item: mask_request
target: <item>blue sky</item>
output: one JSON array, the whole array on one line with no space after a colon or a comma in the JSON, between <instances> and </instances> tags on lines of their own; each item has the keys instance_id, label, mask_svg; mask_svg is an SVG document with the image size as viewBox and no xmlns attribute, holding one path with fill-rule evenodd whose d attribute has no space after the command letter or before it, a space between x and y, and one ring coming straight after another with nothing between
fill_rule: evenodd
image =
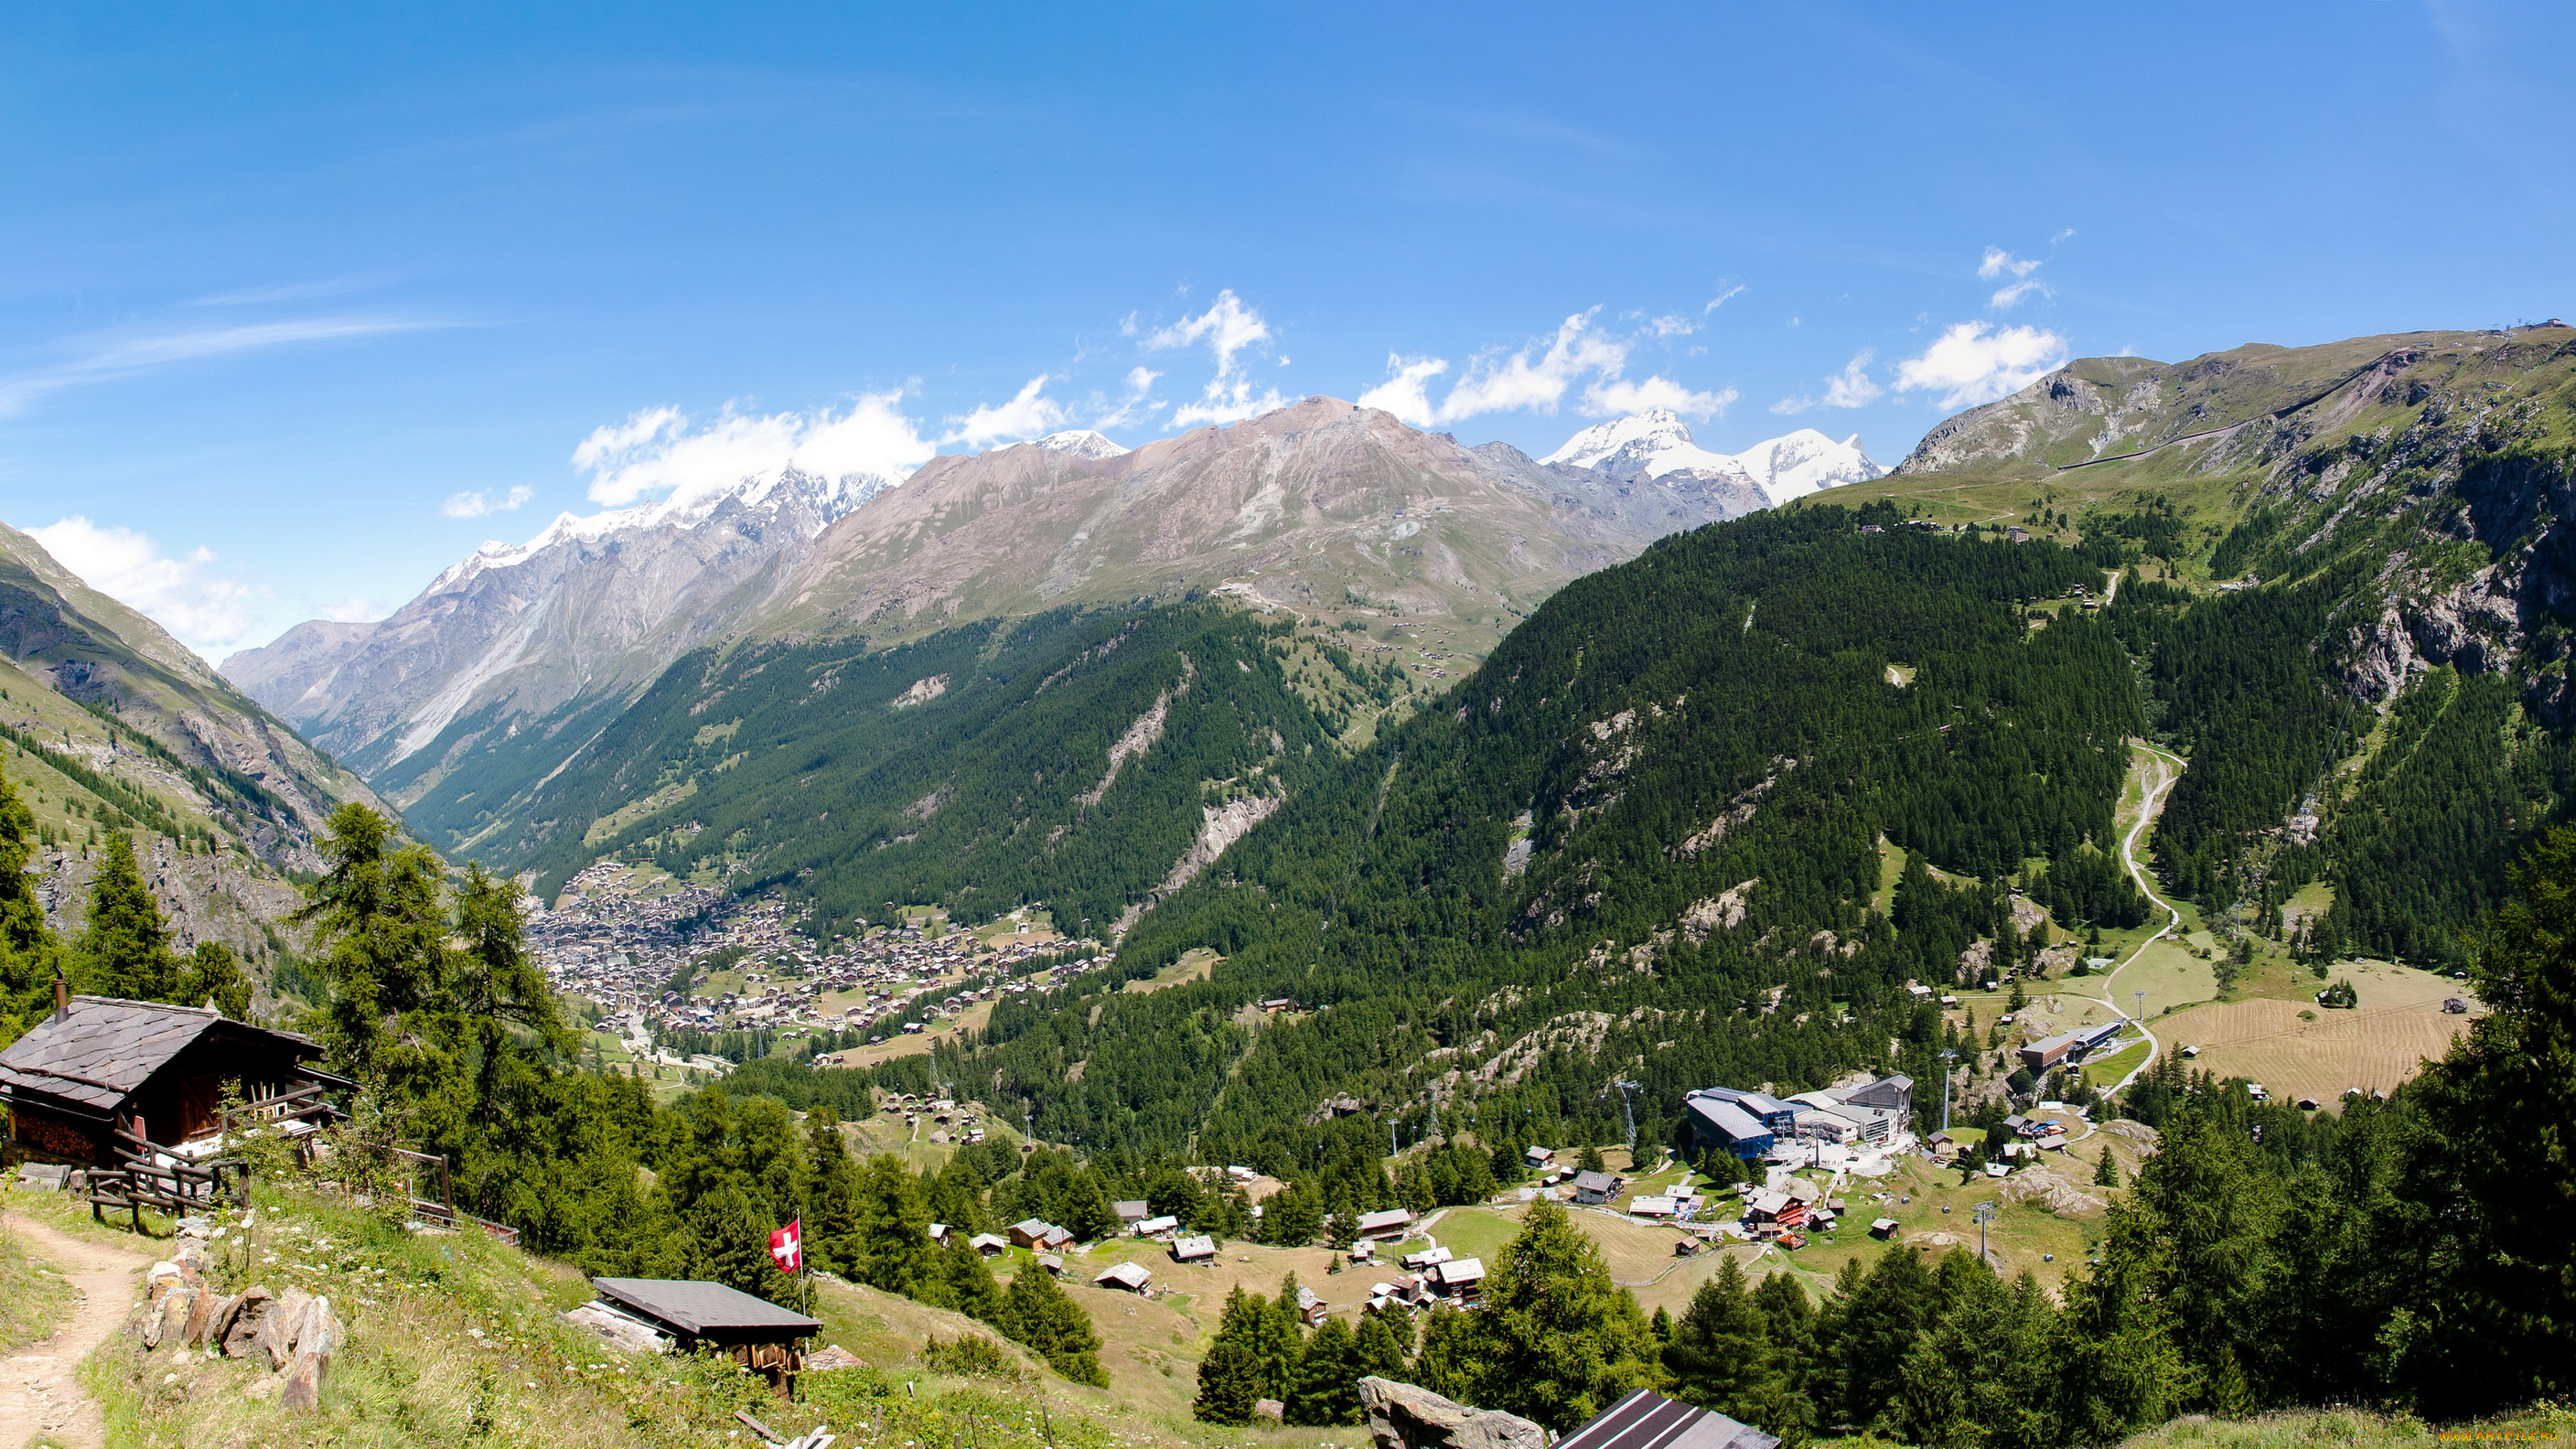
<instances>
[{"instance_id":1,"label":"blue sky","mask_svg":"<svg viewBox=\"0 0 2576 1449\"><path fill-rule=\"evenodd\" d=\"M1542 453L1600 414L1668 401L1719 451L1811 425L1894 461L1936 420L2067 357L2127 351L2171 359L2238 345L2533 320L2574 310L2576 103L2557 76L2576 43L2568 7L2358 1L2284 6L920 6L13 7L0 44L0 516L213 655L308 617L381 614L482 541L787 458L884 469L1057 426L1098 425L1128 445L1286 397L1368 394L1425 424Z\"/></svg>"}]
</instances>

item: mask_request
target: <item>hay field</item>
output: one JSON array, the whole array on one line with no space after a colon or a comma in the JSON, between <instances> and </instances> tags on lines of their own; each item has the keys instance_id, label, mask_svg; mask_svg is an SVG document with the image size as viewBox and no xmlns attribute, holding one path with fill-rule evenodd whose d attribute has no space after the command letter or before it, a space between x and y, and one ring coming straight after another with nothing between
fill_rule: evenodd
<instances>
[{"instance_id":1,"label":"hay field","mask_svg":"<svg viewBox=\"0 0 2576 1449\"><path fill-rule=\"evenodd\" d=\"M2438 1057L2481 1011L2464 983L2389 963L2352 962L2329 974L2353 981L2361 999L2357 1010L2328 1010L2307 1002L2257 999L2199 1007L2164 1022L2159 1033L2177 1047L2200 1046L2194 1068L2262 1082L2278 1100L2312 1097L2331 1103L2348 1087L2386 1092L2416 1074L2423 1058ZM2454 994L2472 1002L2469 1015L2444 1014L2439 1003Z\"/></svg>"}]
</instances>

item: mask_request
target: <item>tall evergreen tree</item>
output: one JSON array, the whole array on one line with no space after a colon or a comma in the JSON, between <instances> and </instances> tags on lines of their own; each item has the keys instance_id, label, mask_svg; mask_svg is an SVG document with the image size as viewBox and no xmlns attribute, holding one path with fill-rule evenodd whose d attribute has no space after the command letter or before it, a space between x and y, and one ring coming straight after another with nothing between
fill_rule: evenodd
<instances>
[{"instance_id":1,"label":"tall evergreen tree","mask_svg":"<svg viewBox=\"0 0 2576 1449\"><path fill-rule=\"evenodd\" d=\"M8 778L0 774L0 1048L14 1041L38 1018L51 1009L51 977L62 963L58 945L36 892L37 878L27 870L34 857L36 827L33 814Z\"/></svg>"},{"instance_id":2,"label":"tall evergreen tree","mask_svg":"<svg viewBox=\"0 0 2576 1449\"><path fill-rule=\"evenodd\" d=\"M143 881L134 847L123 831L109 831L95 860L86 923L74 951L79 989L87 993L131 1000L171 1002L179 985L178 968L171 949L171 933L158 904Z\"/></svg>"},{"instance_id":3,"label":"tall evergreen tree","mask_svg":"<svg viewBox=\"0 0 2576 1449\"><path fill-rule=\"evenodd\" d=\"M1242 1341L1219 1336L1202 1359L1198 1369L1198 1392L1193 1404L1193 1416L1202 1422L1237 1427L1250 1424L1253 1406L1262 1396L1262 1369L1251 1347Z\"/></svg>"},{"instance_id":4,"label":"tall evergreen tree","mask_svg":"<svg viewBox=\"0 0 2576 1449\"><path fill-rule=\"evenodd\" d=\"M2576 828L2551 831L2510 870L2511 900L2494 916L2474 967L2479 995L2491 1008L2425 1075L2412 1094L2426 1127L2403 1190L2412 1207L2405 1246L2434 1289L2383 1335L2397 1378L2431 1413L2450 1414L2576 1391L2576 1235L2568 1226L2576 1205L2576 986Z\"/></svg>"},{"instance_id":5,"label":"tall evergreen tree","mask_svg":"<svg viewBox=\"0 0 2576 1449\"><path fill-rule=\"evenodd\" d=\"M1357 1380L1365 1374L1358 1338L1345 1320L1329 1317L1308 1338L1298 1361L1291 1391L1285 1400L1287 1424L1297 1426L1318 1427L1359 1424L1361 1417Z\"/></svg>"},{"instance_id":6,"label":"tall evergreen tree","mask_svg":"<svg viewBox=\"0 0 2576 1449\"><path fill-rule=\"evenodd\" d=\"M1006 1336L1038 1353L1057 1372L1071 1381L1104 1388L1109 1382L1096 1354L1101 1344L1087 1313L1058 1287L1050 1272L1031 1264L1015 1274L992 1321Z\"/></svg>"},{"instance_id":7,"label":"tall evergreen tree","mask_svg":"<svg viewBox=\"0 0 2576 1449\"><path fill-rule=\"evenodd\" d=\"M1661 1356L1672 1377L1672 1393L1685 1401L1743 1419L1754 1392L1773 1372L1765 1317L1753 1306L1738 1262L1731 1255L1722 1260L1716 1273L1699 1285Z\"/></svg>"},{"instance_id":8,"label":"tall evergreen tree","mask_svg":"<svg viewBox=\"0 0 2576 1449\"><path fill-rule=\"evenodd\" d=\"M1420 1368L1434 1389L1482 1407L1505 1409L1562 1431L1577 1426L1630 1390L1660 1382L1662 1375L1648 1321L1630 1293L1613 1282L1598 1249L1553 1202L1533 1203L1520 1233L1502 1250L1487 1281L1484 1306L1471 1314L1436 1308L1421 1351Z\"/></svg>"}]
</instances>

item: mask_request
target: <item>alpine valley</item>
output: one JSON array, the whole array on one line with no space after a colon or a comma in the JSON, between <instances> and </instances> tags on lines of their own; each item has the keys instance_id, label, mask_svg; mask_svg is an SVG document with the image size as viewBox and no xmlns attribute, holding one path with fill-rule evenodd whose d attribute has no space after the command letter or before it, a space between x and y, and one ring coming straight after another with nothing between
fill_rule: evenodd
<instances>
[{"instance_id":1,"label":"alpine valley","mask_svg":"<svg viewBox=\"0 0 2576 1449\"><path fill-rule=\"evenodd\" d=\"M36 848L92 869L106 922L64 941L0 900L12 1031L44 1031L41 962L175 969L154 896L185 912L253 877L306 909L256 960L268 1019L314 1032L360 1113L305 1170L263 1158L256 1272L359 1306L292 1310L325 1345L279 1397L218 1387L175 1263L150 1314L83 1373L180 1442L258 1442L279 1422L390 1442L776 1442L761 1355L648 1357L654 1327L570 1285L694 1278L814 1309L802 1402L858 1443L1330 1447L1369 1417L1384 1444L1545 1443L1648 1388L1702 1409L1691 1443L2041 1447L2415 1441L2425 1420L2532 1438L2564 1431L2576 1336L2568 1109L2576 1097L2576 329L2557 324L2069 363L1937 425L1892 471L1816 431L1717 454L1668 412L1604 419L1540 460L1323 396L1129 449L1090 431L935 459L907 478L763 473L713 497L560 518L523 546L489 544L380 623L308 623L211 671L9 533L1 706ZM393 1163L434 1166L442 1197L403 1194Z\"/></svg>"}]
</instances>

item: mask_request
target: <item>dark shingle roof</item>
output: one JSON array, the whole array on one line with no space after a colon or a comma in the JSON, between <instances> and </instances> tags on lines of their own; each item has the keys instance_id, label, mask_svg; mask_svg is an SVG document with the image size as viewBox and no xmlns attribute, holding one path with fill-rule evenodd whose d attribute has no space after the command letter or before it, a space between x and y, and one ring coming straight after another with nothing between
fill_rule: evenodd
<instances>
[{"instance_id":1,"label":"dark shingle roof","mask_svg":"<svg viewBox=\"0 0 2576 1449\"><path fill-rule=\"evenodd\" d=\"M1557 1442L1553 1449L1776 1449L1780 1439L1726 1416L1680 1403L1641 1388Z\"/></svg>"},{"instance_id":2,"label":"dark shingle roof","mask_svg":"<svg viewBox=\"0 0 2576 1449\"><path fill-rule=\"evenodd\" d=\"M0 1085L41 1093L102 1112L114 1110L158 1071L210 1029L221 1023L234 1031L274 1037L320 1055L309 1038L226 1021L215 1010L78 995L59 1019L50 1013L0 1055Z\"/></svg>"},{"instance_id":3,"label":"dark shingle roof","mask_svg":"<svg viewBox=\"0 0 2576 1449\"><path fill-rule=\"evenodd\" d=\"M712 1282L601 1277L592 1281L601 1296L692 1335L743 1329L775 1329L797 1334L818 1332L822 1323L729 1287Z\"/></svg>"}]
</instances>

